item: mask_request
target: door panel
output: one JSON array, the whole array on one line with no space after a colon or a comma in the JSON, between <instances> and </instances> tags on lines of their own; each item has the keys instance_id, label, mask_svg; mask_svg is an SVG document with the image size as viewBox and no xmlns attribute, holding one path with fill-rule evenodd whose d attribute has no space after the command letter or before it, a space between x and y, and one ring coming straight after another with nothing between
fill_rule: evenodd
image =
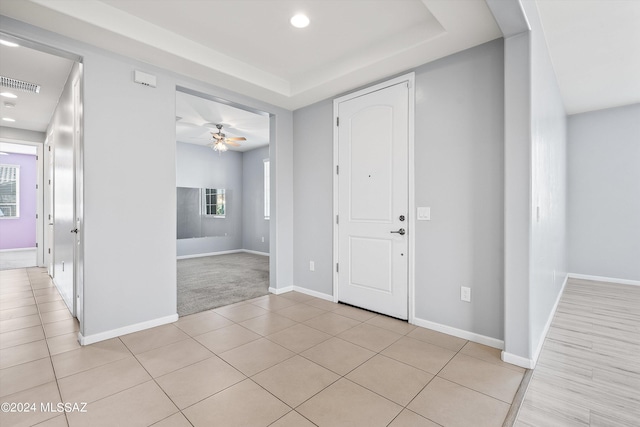
<instances>
[{"instance_id":1,"label":"door panel","mask_svg":"<svg viewBox=\"0 0 640 427\"><path fill-rule=\"evenodd\" d=\"M388 294L392 293L391 285L392 281L391 273L393 270L393 265L391 265L392 253L393 248L388 239L376 239L350 236L351 243L349 248L350 276L349 282L350 286L356 286L371 290L384 292Z\"/></svg>"},{"instance_id":2,"label":"door panel","mask_svg":"<svg viewBox=\"0 0 640 427\"><path fill-rule=\"evenodd\" d=\"M408 239L406 234L392 233L402 228L408 230L406 221L400 220L408 215L408 85L404 82L373 92L340 102L338 106L339 125L338 130L338 163L340 167L338 178L338 208L340 220L338 226L338 297L340 301L403 319L408 318Z\"/></svg>"}]
</instances>

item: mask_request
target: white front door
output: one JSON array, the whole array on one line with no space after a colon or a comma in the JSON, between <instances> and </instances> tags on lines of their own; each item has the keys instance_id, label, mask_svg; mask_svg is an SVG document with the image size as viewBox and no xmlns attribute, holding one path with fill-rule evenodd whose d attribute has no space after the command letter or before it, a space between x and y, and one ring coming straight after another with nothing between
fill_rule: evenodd
<instances>
[{"instance_id":1,"label":"white front door","mask_svg":"<svg viewBox=\"0 0 640 427\"><path fill-rule=\"evenodd\" d=\"M409 95L408 81L404 81L396 84L354 97L345 97L337 101L338 175L338 267L338 301L402 319L408 319L408 232L408 197Z\"/></svg>"}]
</instances>

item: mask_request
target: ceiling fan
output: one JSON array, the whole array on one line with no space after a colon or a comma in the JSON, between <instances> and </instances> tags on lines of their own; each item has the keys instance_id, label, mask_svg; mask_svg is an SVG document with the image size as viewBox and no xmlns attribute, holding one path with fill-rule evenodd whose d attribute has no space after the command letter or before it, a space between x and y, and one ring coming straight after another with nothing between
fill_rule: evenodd
<instances>
[{"instance_id":1,"label":"ceiling fan","mask_svg":"<svg viewBox=\"0 0 640 427\"><path fill-rule=\"evenodd\" d=\"M211 132L213 137L213 141L209 144L214 151L223 152L228 150L228 146L239 147L240 145L235 141L246 141L246 137L227 137L222 131L223 124L216 124L217 132Z\"/></svg>"}]
</instances>

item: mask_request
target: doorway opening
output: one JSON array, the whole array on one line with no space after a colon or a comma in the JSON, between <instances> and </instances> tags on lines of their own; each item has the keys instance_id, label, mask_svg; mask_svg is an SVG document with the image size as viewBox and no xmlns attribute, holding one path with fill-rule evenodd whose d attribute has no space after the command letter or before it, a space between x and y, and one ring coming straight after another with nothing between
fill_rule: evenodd
<instances>
[{"instance_id":1,"label":"doorway opening","mask_svg":"<svg viewBox=\"0 0 640 427\"><path fill-rule=\"evenodd\" d=\"M38 233L41 227L38 223L41 216L41 177L39 165L41 154L37 143L27 144L6 142L0 139L0 270L35 267L42 256L42 241Z\"/></svg>"},{"instance_id":2,"label":"doorway opening","mask_svg":"<svg viewBox=\"0 0 640 427\"><path fill-rule=\"evenodd\" d=\"M270 200L269 162L270 118L269 114L180 87L176 91L176 163L177 221L177 295L178 315L185 316L269 294Z\"/></svg>"},{"instance_id":3,"label":"doorway opening","mask_svg":"<svg viewBox=\"0 0 640 427\"><path fill-rule=\"evenodd\" d=\"M74 54L7 34L0 33L3 42L0 46L0 73L2 77L2 117L8 117L12 120L3 120L0 130L2 139L25 144L30 140L37 151L37 177L36 247L37 259L34 265L40 267L57 288L71 316L77 317L81 326L82 262L82 241L80 232L83 220L82 205L83 192L82 187L82 58Z\"/></svg>"}]
</instances>

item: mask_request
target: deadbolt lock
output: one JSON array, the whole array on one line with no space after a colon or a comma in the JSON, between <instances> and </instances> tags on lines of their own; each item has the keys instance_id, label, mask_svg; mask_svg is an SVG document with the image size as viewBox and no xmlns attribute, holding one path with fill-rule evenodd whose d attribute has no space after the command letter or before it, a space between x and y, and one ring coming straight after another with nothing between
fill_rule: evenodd
<instances>
[{"instance_id":1,"label":"deadbolt lock","mask_svg":"<svg viewBox=\"0 0 640 427\"><path fill-rule=\"evenodd\" d=\"M399 218L400 221L405 221L405 217L404 215L400 215Z\"/></svg>"}]
</instances>

